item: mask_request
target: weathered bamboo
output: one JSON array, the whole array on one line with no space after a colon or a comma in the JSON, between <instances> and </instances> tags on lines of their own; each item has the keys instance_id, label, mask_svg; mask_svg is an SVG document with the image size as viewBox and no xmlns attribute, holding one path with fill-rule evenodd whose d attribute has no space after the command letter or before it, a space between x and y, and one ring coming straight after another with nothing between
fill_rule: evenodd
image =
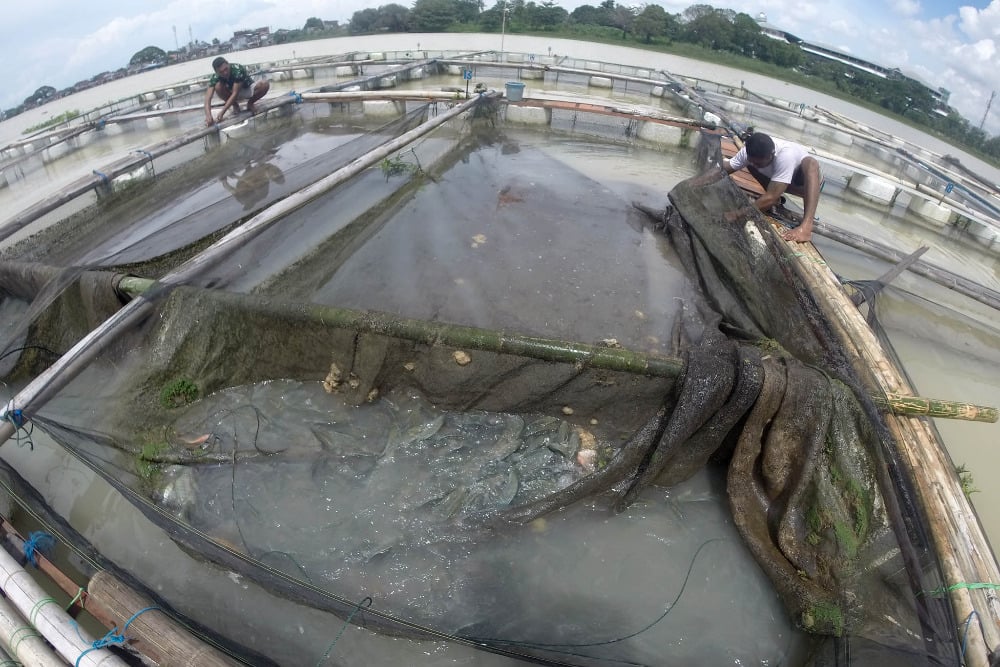
<instances>
[{"instance_id":1,"label":"weathered bamboo","mask_svg":"<svg viewBox=\"0 0 1000 667\"><path fill-rule=\"evenodd\" d=\"M143 647L143 653L153 659L155 664L164 666L219 667L234 667L237 663L216 649L202 642L182 628L159 609L155 609L153 601L141 595L108 573L102 571L93 576L88 585L89 603L97 603L109 610L116 626L121 628L140 611L147 610L134 618L128 627L127 638L136 638Z\"/></svg>"},{"instance_id":2,"label":"weathered bamboo","mask_svg":"<svg viewBox=\"0 0 1000 667\"><path fill-rule=\"evenodd\" d=\"M143 166L146 162L206 136L217 133L219 129L246 120L237 115L216 125L191 130L179 136L156 145L139 153L133 153L74 181L58 192L30 206L0 226L0 241L3 241L29 224L93 188L103 185L117 177ZM269 102L259 109L272 108L294 102L292 97L284 97Z\"/></svg>"},{"instance_id":3,"label":"weathered bamboo","mask_svg":"<svg viewBox=\"0 0 1000 667\"><path fill-rule=\"evenodd\" d=\"M433 90L396 90L390 91L378 90L376 91L324 92L312 93L304 93L300 95L303 101L310 102L328 102L374 100L424 100L428 99L451 100L468 99L464 92Z\"/></svg>"},{"instance_id":4,"label":"weathered bamboo","mask_svg":"<svg viewBox=\"0 0 1000 667\"><path fill-rule=\"evenodd\" d=\"M198 255L165 276L161 282L168 285L182 284L193 279L220 257L227 255L251 240L277 220L307 204L425 134L478 104L480 99L476 98L441 113L419 126L382 145L311 185L271 205ZM17 408L27 415L42 405L80 372L118 333L136 322L150 312L153 303L141 296L129 303L84 337L57 361L26 386L19 394L9 401L1 413L10 414ZM15 427L8 419L0 423L0 444L15 434Z\"/></svg>"},{"instance_id":5,"label":"weathered bamboo","mask_svg":"<svg viewBox=\"0 0 1000 667\"><path fill-rule=\"evenodd\" d=\"M947 589L956 617L963 623L974 612L981 618L983 633L976 631L979 626L973 622L966 637L965 661L971 667L988 667L990 651L1000 646L1000 602L995 588L975 588L967 584L1000 584L1000 570L972 506L963 490L954 464L928 423L921 418L886 414L885 422L899 446L898 453L912 477L920 502L926 512L936 554L942 566ZM875 385L874 389L886 395L908 395L912 391L858 311L840 287L836 277L813 246L807 243L794 245L795 268L818 297L817 303L836 330L850 357L857 373Z\"/></svg>"},{"instance_id":6,"label":"weathered bamboo","mask_svg":"<svg viewBox=\"0 0 1000 667\"><path fill-rule=\"evenodd\" d=\"M494 330L404 318L380 312L352 310L312 304L304 305L272 303L269 308L289 311L289 316L317 318L330 325L362 332L378 333L425 344L435 344L519 355L547 361L580 364L595 368L663 377L676 377L685 365L681 358L645 354L624 349L590 345L572 341L525 336ZM879 406L896 414L919 415L975 421L996 422L997 408L923 397L894 395L889 397L873 396ZM127 294L140 294L155 284L147 279L125 277L118 281L117 289ZM218 298L240 305L251 297L219 292Z\"/></svg>"}]
</instances>

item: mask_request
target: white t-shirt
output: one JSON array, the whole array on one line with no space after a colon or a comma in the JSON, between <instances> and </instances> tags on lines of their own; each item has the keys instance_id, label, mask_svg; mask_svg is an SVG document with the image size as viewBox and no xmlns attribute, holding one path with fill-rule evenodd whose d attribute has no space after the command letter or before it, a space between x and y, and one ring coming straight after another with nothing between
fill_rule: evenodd
<instances>
[{"instance_id":1,"label":"white t-shirt","mask_svg":"<svg viewBox=\"0 0 1000 667\"><path fill-rule=\"evenodd\" d=\"M803 159L809 155L807 150L799 144L772 137L775 147L775 158L768 166L757 169L761 174L778 183L791 184L795 170L799 167ZM748 165L748 158L746 146L743 146L730 160L730 167L736 171Z\"/></svg>"}]
</instances>

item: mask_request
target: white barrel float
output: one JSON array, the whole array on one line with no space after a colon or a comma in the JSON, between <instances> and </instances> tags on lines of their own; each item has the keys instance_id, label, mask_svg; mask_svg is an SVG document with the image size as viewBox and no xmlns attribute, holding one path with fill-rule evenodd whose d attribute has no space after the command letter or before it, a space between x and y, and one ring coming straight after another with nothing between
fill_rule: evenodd
<instances>
[{"instance_id":1,"label":"white barrel float","mask_svg":"<svg viewBox=\"0 0 1000 667\"><path fill-rule=\"evenodd\" d=\"M664 93L664 88L661 86L654 86L651 92L651 96L656 97L663 97Z\"/></svg>"},{"instance_id":2,"label":"white barrel float","mask_svg":"<svg viewBox=\"0 0 1000 667\"><path fill-rule=\"evenodd\" d=\"M598 76L592 76L589 80L589 86L599 88L613 88L613 82L611 78Z\"/></svg>"},{"instance_id":3,"label":"white barrel float","mask_svg":"<svg viewBox=\"0 0 1000 667\"><path fill-rule=\"evenodd\" d=\"M505 58L507 62L516 63L524 63L524 57L522 53L517 53L507 52Z\"/></svg>"},{"instance_id":4,"label":"white barrel float","mask_svg":"<svg viewBox=\"0 0 1000 667\"><path fill-rule=\"evenodd\" d=\"M368 59L375 61L382 61L386 59L385 54L381 52L374 52L368 54Z\"/></svg>"},{"instance_id":5,"label":"white barrel float","mask_svg":"<svg viewBox=\"0 0 1000 667\"><path fill-rule=\"evenodd\" d=\"M270 76L272 81L284 81L288 79L288 73L284 71L275 71L277 72L272 72Z\"/></svg>"},{"instance_id":6,"label":"white barrel float","mask_svg":"<svg viewBox=\"0 0 1000 667\"><path fill-rule=\"evenodd\" d=\"M741 115L746 113L746 106L745 104L730 100L724 100L721 106L724 110Z\"/></svg>"},{"instance_id":7,"label":"white barrel float","mask_svg":"<svg viewBox=\"0 0 1000 667\"><path fill-rule=\"evenodd\" d=\"M146 119L147 128L151 130L159 130L164 128L166 124L165 118L161 116L154 116Z\"/></svg>"},{"instance_id":8,"label":"white barrel float","mask_svg":"<svg viewBox=\"0 0 1000 667\"><path fill-rule=\"evenodd\" d=\"M907 207L910 212L922 218L931 222L937 223L943 226L951 223L958 216L953 210L934 201L925 198L914 196L911 199Z\"/></svg>"},{"instance_id":9,"label":"white barrel float","mask_svg":"<svg viewBox=\"0 0 1000 667\"><path fill-rule=\"evenodd\" d=\"M972 237L977 242L989 248L994 247L992 246L1000 240L1000 236L996 228L971 219L967 222L966 230Z\"/></svg>"},{"instance_id":10,"label":"white barrel float","mask_svg":"<svg viewBox=\"0 0 1000 667\"><path fill-rule=\"evenodd\" d=\"M302 79L311 78L311 74L310 70L306 69L293 69L291 72L291 79Z\"/></svg>"},{"instance_id":11,"label":"white barrel float","mask_svg":"<svg viewBox=\"0 0 1000 667\"><path fill-rule=\"evenodd\" d=\"M340 66L335 68L335 77L350 77L354 76L354 68L350 66Z\"/></svg>"},{"instance_id":12,"label":"white barrel float","mask_svg":"<svg viewBox=\"0 0 1000 667\"><path fill-rule=\"evenodd\" d=\"M511 105L507 105L506 110L506 122L530 125L548 125L550 111L541 107L534 107Z\"/></svg>"},{"instance_id":13,"label":"white barrel float","mask_svg":"<svg viewBox=\"0 0 1000 667\"><path fill-rule=\"evenodd\" d=\"M888 204L893 203L898 192L897 186L880 177L856 173L851 175L848 181L847 189L852 191L863 198L873 202Z\"/></svg>"},{"instance_id":14,"label":"white barrel float","mask_svg":"<svg viewBox=\"0 0 1000 667\"><path fill-rule=\"evenodd\" d=\"M158 98L154 92L148 92L141 95L142 102L151 102L156 100Z\"/></svg>"},{"instance_id":15,"label":"white barrel float","mask_svg":"<svg viewBox=\"0 0 1000 667\"><path fill-rule=\"evenodd\" d=\"M415 67L409 71L409 79L421 79L425 78L426 74L424 67Z\"/></svg>"},{"instance_id":16,"label":"white barrel float","mask_svg":"<svg viewBox=\"0 0 1000 667\"><path fill-rule=\"evenodd\" d=\"M9 601L39 632L69 664L79 667L127 667L125 663L106 648L94 648L92 639L40 586L4 549L0 549L0 581Z\"/></svg>"},{"instance_id":17,"label":"white barrel float","mask_svg":"<svg viewBox=\"0 0 1000 667\"><path fill-rule=\"evenodd\" d=\"M461 76L464 68L460 66L456 65L448 65L447 68L448 75Z\"/></svg>"},{"instance_id":18,"label":"white barrel float","mask_svg":"<svg viewBox=\"0 0 1000 667\"><path fill-rule=\"evenodd\" d=\"M676 146L680 145L684 134L682 129L678 127L661 123L649 122L644 122L639 125L638 138L641 140L656 144Z\"/></svg>"},{"instance_id":19,"label":"white barrel float","mask_svg":"<svg viewBox=\"0 0 1000 667\"><path fill-rule=\"evenodd\" d=\"M782 118L782 123L788 128L801 131L805 129L806 125L806 120L797 116L791 116Z\"/></svg>"},{"instance_id":20,"label":"white barrel float","mask_svg":"<svg viewBox=\"0 0 1000 667\"><path fill-rule=\"evenodd\" d=\"M223 135L228 139L232 139L241 138L249 136L253 133L253 128L251 127L249 119L237 124L225 127L221 131Z\"/></svg>"},{"instance_id":21,"label":"white barrel float","mask_svg":"<svg viewBox=\"0 0 1000 667\"><path fill-rule=\"evenodd\" d=\"M366 100L362 102L364 116L388 117L402 115L403 111L403 104L387 100Z\"/></svg>"},{"instance_id":22,"label":"white barrel float","mask_svg":"<svg viewBox=\"0 0 1000 667\"><path fill-rule=\"evenodd\" d=\"M533 69L529 69L525 68L519 72L521 78L523 79L540 80L544 79L545 70Z\"/></svg>"},{"instance_id":23,"label":"white barrel float","mask_svg":"<svg viewBox=\"0 0 1000 667\"><path fill-rule=\"evenodd\" d=\"M377 87L381 89L384 88L392 88L397 86L398 80L397 75L388 75L381 78L377 80Z\"/></svg>"},{"instance_id":24,"label":"white barrel float","mask_svg":"<svg viewBox=\"0 0 1000 667\"><path fill-rule=\"evenodd\" d=\"M66 142L62 142L50 146L43 151L43 162L49 162L57 159L68 153L70 150L70 145Z\"/></svg>"}]
</instances>

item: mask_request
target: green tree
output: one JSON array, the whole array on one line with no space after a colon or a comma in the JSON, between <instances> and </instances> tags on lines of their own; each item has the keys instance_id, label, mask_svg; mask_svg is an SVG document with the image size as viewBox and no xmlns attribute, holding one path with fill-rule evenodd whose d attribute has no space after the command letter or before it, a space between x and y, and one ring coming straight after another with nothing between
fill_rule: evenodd
<instances>
[{"instance_id":1,"label":"green tree","mask_svg":"<svg viewBox=\"0 0 1000 667\"><path fill-rule=\"evenodd\" d=\"M410 14L410 24L412 29L417 32L443 32L454 23L457 12L456 0L416 0Z\"/></svg>"},{"instance_id":2,"label":"green tree","mask_svg":"<svg viewBox=\"0 0 1000 667\"><path fill-rule=\"evenodd\" d=\"M24 99L23 106L30 107L39 105L49 100L56 94L57 90L53 87L48 85L40 86L32 95Z\"/></svg>"},{"instance_id":3,"label":"green tree","mask_svg":"<svg viewBox=\"0 0 1000 667\"><path fill-rule=\"evenodd\" d=\"M148 46L134 54L129 61L129 65L144 65L154 63L167 63L167 53L162 49L155 46Z\"/></svg>"},{"instance_id":4,"label":"green tree","mask_svg":"<svg viewBox=\"0 0 1000 667\"><path fill-rule=\"evenodd\" d=\"M659 5L651 4L645 7L635 18L632 27L633 34L641 38L645 43L651 43L654 37L658 37L667 36L667 32L669 24L669 16L665 10Z\"/></svg>"},{"instance_id":5,"label":"green tree","mask_svg":"<svg viewBox=\"0 0 1000 667\"><path fill-rule=\"evenodd\" d=\"M315 17L309 17L305 23L303 30L307 32L311 29L314 30L323 31L325 27L323 20L319 18Z\"/></svg>"},{"instance_id":6,"label":"green tree","mask_svg":"<svg viewBox=\"0 0 1000 667\"><path fill-rule=\"evenodd\" d=\"M374 32L378 30L380 17L378 10L372 8L368 8L354 13L349 23L349 32L356 35L370 33Z\"/></svg>"},{"instance_id":7,"label":"green tree","mask_svg":"<svg viewBox=\"0 0 1000 667\"><path fill-rule=\"evenodd\" d=\"M378 17L376 24L377 28L380 28L390 32L407 32L410 27L410 10L402 5L393 3L381 6L377 9Z\"/></svg>"}]
</instances>

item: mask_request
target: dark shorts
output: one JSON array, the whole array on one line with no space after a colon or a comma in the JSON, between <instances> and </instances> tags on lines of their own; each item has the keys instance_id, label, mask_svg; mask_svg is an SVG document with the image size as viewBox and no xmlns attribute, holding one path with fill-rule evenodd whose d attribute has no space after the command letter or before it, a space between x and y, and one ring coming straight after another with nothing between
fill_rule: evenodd
<instances>
[{"instance_id":1,"label":"dark shorts","mask_svg":"<svg viewBox=\"0 0 1000 667\"><path fill-rule=\"evenodd\" d=\"M805 179L803 171L800 165L793 173L791 185L798 187L803 187L805 183Z\"/></svg>"}]
</instances>

